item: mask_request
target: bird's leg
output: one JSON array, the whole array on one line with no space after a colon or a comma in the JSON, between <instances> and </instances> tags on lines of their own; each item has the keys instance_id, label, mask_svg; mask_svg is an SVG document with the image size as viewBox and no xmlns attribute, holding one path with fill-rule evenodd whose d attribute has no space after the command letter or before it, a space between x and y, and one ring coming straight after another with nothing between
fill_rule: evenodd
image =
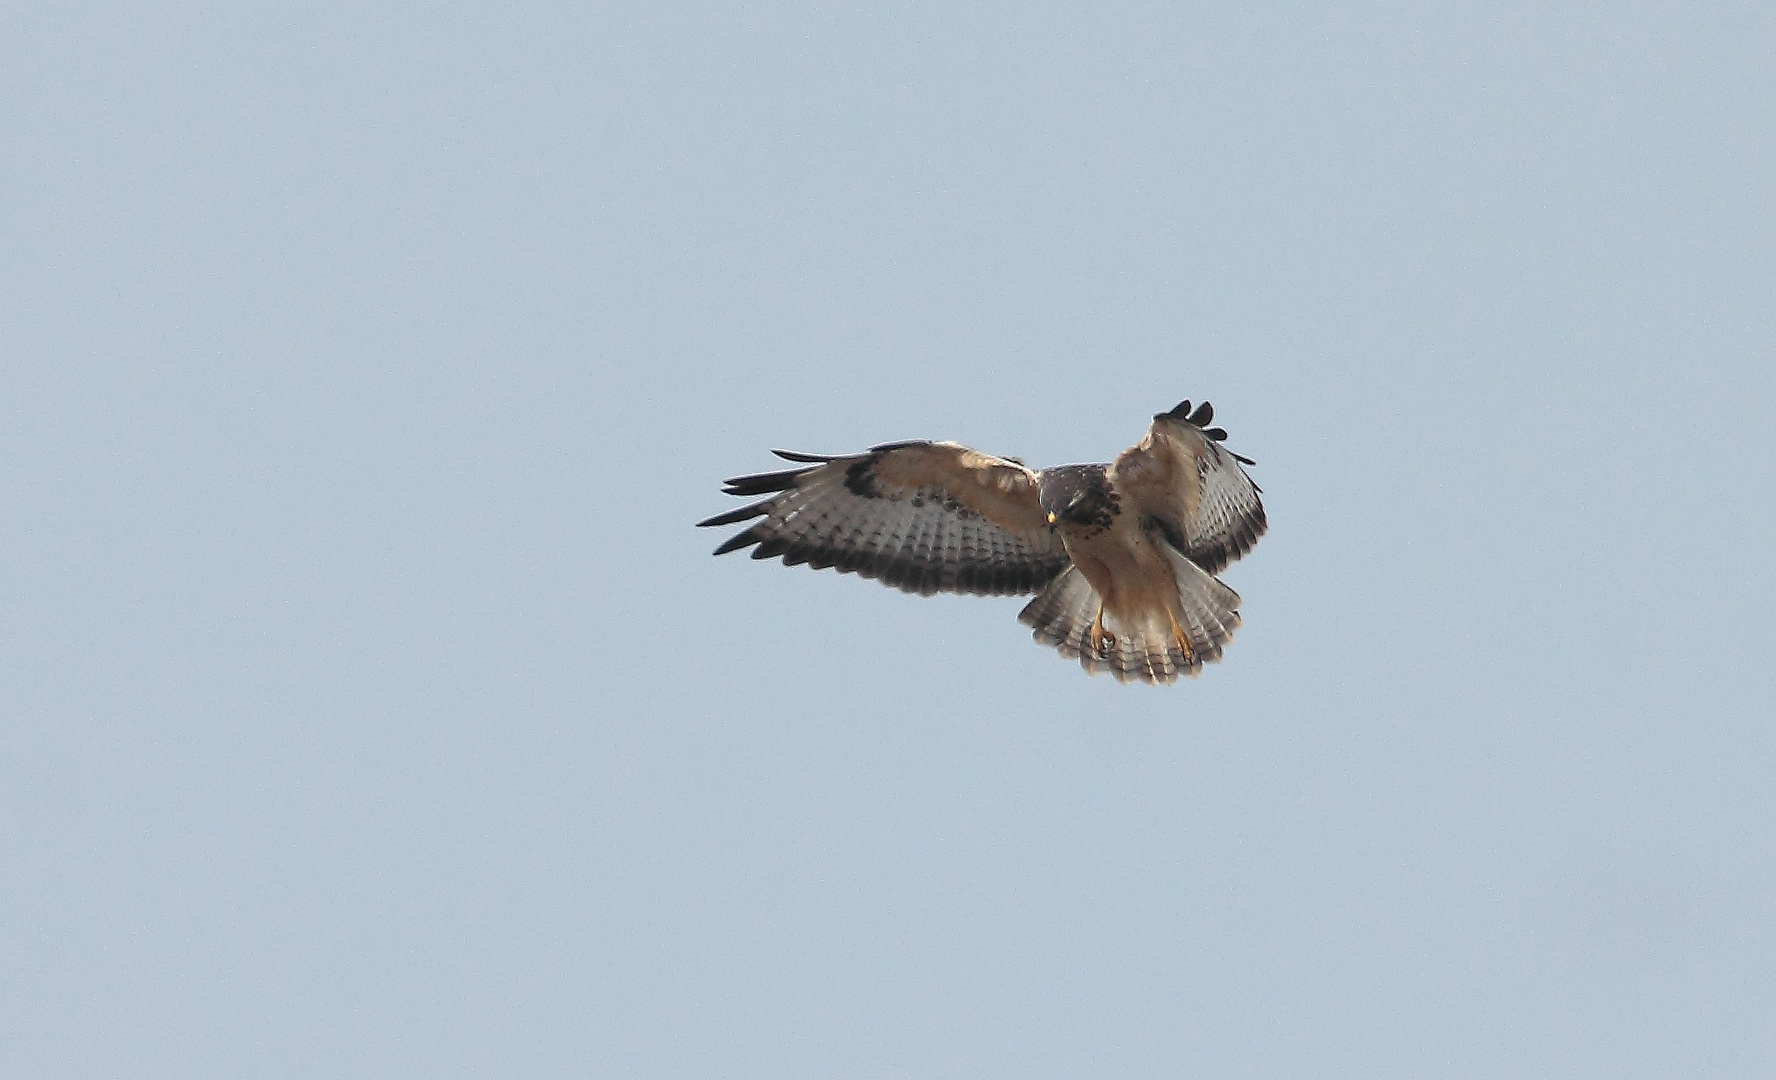
<instances>
[{"instance_id":1,"label":"bird's leg","mask_svg":"<svg viewBox=\"0 0 1776 1080\"><path fill-rule=\"evenodd\" d=\"M1179 623L1174 613L1168 607L1167 612L1170 621L1175 642L1184 654L1186 661L1194 660L1194 650L1190 643L1187 635Z\"/></svg>"},{"instance_id":2,"label":"bird's leg","mask_svg":"<svg viewBox=\"0 0 1776 1080\"><path fill-rule=\"evenodd\" d=\"M1103 624L1103 606L1101 602L1098 611L1089 631L1089 639L1095 656L1102 657L1106 655L1109 647L1114 644L1114 636L1107 632Z\"/></svg>"}]
</instances>

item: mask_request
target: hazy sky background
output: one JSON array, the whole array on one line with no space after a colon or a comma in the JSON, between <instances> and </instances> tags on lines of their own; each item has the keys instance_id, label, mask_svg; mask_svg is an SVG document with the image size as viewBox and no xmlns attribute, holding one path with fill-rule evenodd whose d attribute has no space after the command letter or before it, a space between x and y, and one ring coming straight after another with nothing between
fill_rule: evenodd
<instances>
[{"instance_id":1,"label":"hazy sky background","mask_svg":"<svg viewBox=\"0 0 1776 1080\"><path fill-rule=\"evenodd\" d=\"M31 1077L1746 1077L1776 1075L1776 482L1776 9L1762 4L1336 4L1230 12L1170 6L262 4L22 5L0 17L0 1024L0 1068ZM1247 619L1222 664L1174 688L1121 687L1032 644L1014 599L912 598L851 577L710 556L721 478L771 467L770 446L833 453L907 437L951 438L1039 465L1108 459L1182 397L1211 400L1266 492L1271 534L1228 574Z\"/></svg>"}]
</instances>

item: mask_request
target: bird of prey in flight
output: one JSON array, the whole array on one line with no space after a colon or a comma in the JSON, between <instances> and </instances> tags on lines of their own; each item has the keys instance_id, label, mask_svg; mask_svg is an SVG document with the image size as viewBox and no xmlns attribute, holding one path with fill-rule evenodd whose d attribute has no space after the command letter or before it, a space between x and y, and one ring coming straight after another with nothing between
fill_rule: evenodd
<instances>
[{"instance_id":1,"label":"bird of prey in flight","mask_svg":"<svg viewBox=\"0 0 1776 1080\"><path fill-rule=\"evenodd\" d=\"M1173 683L1180 674L1198 675L1204 662L1217 661L1240 621L1240 596L1213 575L1251 549L1268 525L1257 487L1242 468L1255 462L1223 448L1226 432L1212 423L1212 406L1185 401L1155 418L1144 438L1109 463L1032 470L1015 458L994 457L952 442L910 441L880 445L862 454L832 457L773 450L800 468L727 480L726 494L767 498L698 523L717 527L762 518L716 548L717 555L753 546L752 557L860 574L911 593L1038 594L1019 614L1037 641L1079 661L1088 673L1110 672L1121 682Z\"/></svg>"}]
</instances>

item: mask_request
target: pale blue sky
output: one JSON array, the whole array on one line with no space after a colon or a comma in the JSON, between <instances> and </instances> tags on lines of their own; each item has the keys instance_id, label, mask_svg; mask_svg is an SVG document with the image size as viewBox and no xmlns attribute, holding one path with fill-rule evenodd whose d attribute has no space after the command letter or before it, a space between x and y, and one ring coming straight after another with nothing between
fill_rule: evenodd
<instances>
[{"instance_id":1,"label":"pale blue sky","mask_svg":"<svg viewBox=\"0 0 1776 1080\"><path fill-rule=\"evenodd\" d=\"M13 1076L1211 1077L1749 1077L1776 1074L1776 617L1776 435L1776 16L1767 5L1270 5L1262 14L1138 6L221 5L142 3L12 11L0 26L0 1036L0 1064ZM952 438L1038 466L1109 458L1181 397L1209 399L1265 490L1272 532L1229 574L1247 618L1224 663L1172 689L1118 686L1031 644L1014 599L911 598L858 579L708 555L721 478L771 467L770 446L834 453L907 437Z\"/></svg>"}]
</instances>

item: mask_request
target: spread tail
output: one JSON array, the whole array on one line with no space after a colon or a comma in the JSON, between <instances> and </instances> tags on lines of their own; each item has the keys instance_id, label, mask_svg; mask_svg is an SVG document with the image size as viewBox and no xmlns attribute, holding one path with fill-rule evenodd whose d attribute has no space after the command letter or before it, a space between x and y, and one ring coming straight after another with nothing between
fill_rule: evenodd
<instances>
[{"instance_id":1,"label":"spread tail","mask_svg":"<svg viewBox=\"0 0 1776 1080\"><path fill-rule=\"evenodd\" d=\"M1090 675L1108 671L1121 682L1173 683L1180 674L1198 676L1204 663L1221 659L1222 649L1240 623L1238 594L1183 556L1167 548L1177 582L1176 610L1168 597L1164 605L1125 619L1104 611L1104 648L1093 648L1090 630L1102 607L1100 596L1077 568L1070 566L1021 611L1019 620L1033 627L1035 640L1077 660Z\"/></svg>"}]
</instances>

